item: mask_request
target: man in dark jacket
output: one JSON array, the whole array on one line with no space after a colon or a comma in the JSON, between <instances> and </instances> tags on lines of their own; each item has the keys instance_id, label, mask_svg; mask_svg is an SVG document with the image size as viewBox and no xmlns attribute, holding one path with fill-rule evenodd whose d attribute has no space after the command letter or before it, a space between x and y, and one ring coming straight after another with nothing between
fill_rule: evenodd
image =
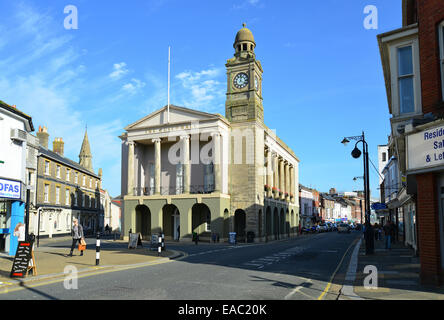
<instances>
[{"instance_id":1,"label":"man in dark jacket","mask_svg":"<svg viewBox=\"0 0 444 320\"><path fill-rule=\"evenodd\" d=\"M391 221L387 221L383 228L385 237L385 248L390 250L391 248L391 242L392 230L392 226Z\"/></svg>"},{"instance_id":2,"label":"man in dark jacket","mask_svg":"<svg viewBox=\"0 0 444 320\"><path fill-rule=\"evenodd\" d=\"M73 255L73 251L77 243L77 241L80 245L82 239L84 238L83 227L79 224L77 219L73 219L73 222L74 224L71 231L71 235L73 239L73 240L70 253L69 255L70 257ZM83 256L83 252L82 250L80 256Z\"/></svg>"}]
</instances>

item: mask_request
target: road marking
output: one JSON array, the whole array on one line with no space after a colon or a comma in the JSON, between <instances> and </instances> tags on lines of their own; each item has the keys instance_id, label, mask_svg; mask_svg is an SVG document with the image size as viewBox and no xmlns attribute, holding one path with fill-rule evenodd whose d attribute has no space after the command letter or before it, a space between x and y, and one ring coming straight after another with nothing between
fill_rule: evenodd
<instances>
[{"instance_id":1,"label":"road marking","mask_svg":"<svg viewBox=\"0 0 444 320\"><path fill-rule=\"evenodd\" d=\"M107 273L132 269L150 266L173 262L176 260L165 260L167 261L162 261L150 263L146 263L134 265L122 266L118 266L109 270L105 270L89 272L87 270L85 274L79 274L77 277L78 279L88 277L95 275L105 274ZM41 282L33 284L31 281L29 285L25 282L22 286L11 288L4 287L5 292L0 292L0 296L2 294L24 290L29 288L33 288L52 284L65 281L64 275L61 275L61 277L56 279Z\"/></svg>"},{"instance_id":2,"label":"road marking","mask_svg":"<svg viewBox=\"0 0 444 320\"><path fill-rule=\"evenodd\" d=\"M317 300L322 300L324 296L329 290L333 280L341 265L346 256L349 251L353 246L359 239L359 238L352 242L352 243L348 248L344 254L336 269L332 275L329 282L324 290Z\"/></svg>"}]
</instances>

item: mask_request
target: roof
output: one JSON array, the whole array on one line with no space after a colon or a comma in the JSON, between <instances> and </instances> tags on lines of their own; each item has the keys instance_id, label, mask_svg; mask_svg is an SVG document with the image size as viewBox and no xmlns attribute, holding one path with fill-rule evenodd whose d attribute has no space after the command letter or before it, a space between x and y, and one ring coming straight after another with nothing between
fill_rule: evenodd
<instances>
[{"instance_id":1,"label":"roof","mask_svg":"<svg viewBox=\"0 0 444 320\"><path fill-rule=\"evenodd\" d=\"M100 177L93 172L90 171L85 168L78 163L71 160L67 158L63 157L56 153L41 146L39 146L39 153L53 160L71 167L77 170L88 174L95 177L96 178L100 179Z\"/></svg>"},{"instance_id":2,"label":"roof","mask_svg":"<svg viewBox=\"0 0 444 320\"><path fill-rule=\"evenodd\" d=\"M0 101L0 108L2 108L23 118L28 121L30 132L34 131L34 127L33 125L31 116L28 115L19 110L15 107L9 105L1 100Z\"/></svg>"},{"instance_id":3,"label":"roof","mask_svg":"<svg viewBox=\"0 0 444 320\"><path fill-rule=\"evenodd\" d=\"M255 43L254 37L251 31L247 28L245 22L242 29L237 32L234 45L236 45L236 43L241 42L248 41L253 43L254 45Z\"/></svg>"}]
</instances>

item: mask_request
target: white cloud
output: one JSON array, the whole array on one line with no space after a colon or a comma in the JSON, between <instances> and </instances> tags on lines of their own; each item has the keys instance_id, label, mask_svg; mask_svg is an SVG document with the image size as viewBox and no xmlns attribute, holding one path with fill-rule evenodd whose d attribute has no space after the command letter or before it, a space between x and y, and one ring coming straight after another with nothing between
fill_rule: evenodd
<instances>
[{"instance_id":1,"label":"white cloud","mask_svg":"<svg viewBox=\"0 0 444 320\"><path fill-rule=\"evenodd\" d=\"M137 79L132 78L130 83L125 83L127 84L123 85L122 89L132 95L138 92L141 88L145 87L146 84L143 82Z\"/></svg>"},{"instance_id":2,"label":"white cloud","mask_svg":"<svg viewBox=\"0 0 444 320\"><path fill-rule=\"evenodd\" d=\"M109 74L109 77L114 80L118 80L119 79L124 75L128 73L129 71L130 70L126 69L126 63L124 62L120 62L122 63L117 63L113 65L113 72Z\"/></svg>"}]
</instances>

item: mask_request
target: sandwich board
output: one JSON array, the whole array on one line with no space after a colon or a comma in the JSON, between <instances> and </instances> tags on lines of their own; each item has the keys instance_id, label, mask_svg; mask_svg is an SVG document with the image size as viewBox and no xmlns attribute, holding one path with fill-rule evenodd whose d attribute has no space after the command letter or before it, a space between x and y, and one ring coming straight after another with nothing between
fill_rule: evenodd
<instances>
[{"instance_id":1,"label":"sandwich board","mask_svg":"<svg viewBox=\"0 0 444 320\"><path fill-rule=\"evenodd\" d=\"M33 241L20 241L17 249L12 268L10 275L11 278L25 278L29 270L33 270L33 275L36 275L36 265L34 257L33 248ZM32 262L31 267L30 264L31 260Z\"/></svg>"},{"instance_id":2,"label":"sandwich board","mask_svg":"<svg viewBox=\"0 0 444 320\"><path fill-rule=\"evenodd\" d=\"M129 249L133 248L137 248L140 244L141 247L143 247L142 242L142 237L140 233L130 233L129 236L129 240L128 247Z\"/></svg>"}]
</instances>

